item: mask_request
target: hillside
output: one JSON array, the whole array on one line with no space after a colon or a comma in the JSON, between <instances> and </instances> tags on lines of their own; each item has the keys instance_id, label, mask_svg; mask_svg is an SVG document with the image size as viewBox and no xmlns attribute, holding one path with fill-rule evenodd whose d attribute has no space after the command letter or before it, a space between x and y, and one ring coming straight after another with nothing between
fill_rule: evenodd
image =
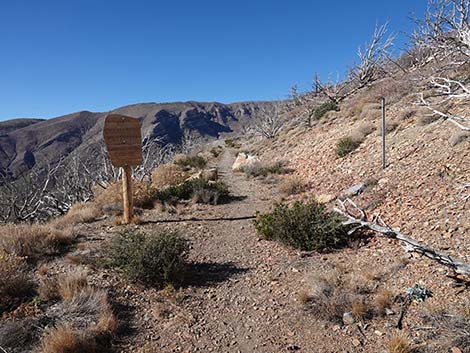
<instances>
[{"instance_id":1,"label":"hillside","mask_svg":"<svg viewBox=\"0 0 470 353\"><path fill-rule=\"evenodd\" d=\"M101 142L104 118L107 113L98 113L84 111L46 120L17 119L0 123L0 173L10 174L14 177L34 167L40 169L46 162L54 164L61 158L67 157L71 152L86 153L86 149ZM140 119L142 123L142 135L146 138L161 138L163 144L177 144L181 141L184 131L195 132L204 137L210 139L218 138L222 133L230 133L238 130L254 116L261 103L251 102L230 104L187 102L178 103L154 103L136 104L119 108L111 111Z\"/></svg>"}]
</instances>

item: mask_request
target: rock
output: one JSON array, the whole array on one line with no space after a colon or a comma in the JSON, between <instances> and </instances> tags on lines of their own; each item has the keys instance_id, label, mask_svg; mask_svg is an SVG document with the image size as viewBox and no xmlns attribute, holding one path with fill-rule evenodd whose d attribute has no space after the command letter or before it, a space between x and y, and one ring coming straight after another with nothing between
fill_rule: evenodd
<instances>
[{"instance_id":1,"label":"rock","mask_svg":"<svg viewBox=\"0 0 470 353\"><path fill-rule=\"evenodd\" d=\"M381 178L380 180L379 178L377 185L378 183L379 187L384 187L389 181L389 179L387 178Z\"/></svg>"},{"instance_id":2,"label":"rock","mask_svg":"<svg viewBox=\"0 0 470 353\"><path fill-rule=\"evenodd\" d=\"M202 170L194 174L187 179L188 180L201 179L208 181L217 181L218 179L218 172L217 168L210 168L212 169Z\"/></svg>"},{"instance_id":3,"label":"rock","mask_svg":"<svg viewBox=\"0 0 470 353\"><path fill-rule=\"evenodd\" d=\"M388 315L394 315L395 313L394 311L388 308L385 308L385 314Z\"/></svg>"},{"instance_id":4,"label":"rock","mask_svg":"<svg viewBox=\"0 0 470 353\"><path fill-rule=\"evenodd\" d=\"M360 346L361 344L361 342L357 339L356 338L352 340L353 345L356 347Z\"/></svg>"},{"instance_id":5,"label":"rock","mask_svg":"<svg viewBox=\"0 0 470 353\"><path fill-rule=\"evenodd\" d=\"M359 183L361 184L357 184L343 191L340 195L340 199L346 199L350 197L356 196L360 194L366 189L367 185L364 183Z\"/></svg>"},{"instance_id":6,"label":"rock","mask_svg":"<svg viewBox=\"0 0 470 353\"><path fill-rule=\"evenodd\" d=\"M343 323L346 325L354 324L355 322L355 320L353 314L351 312L347 312L343 314Z\"/></svg>"},{"instance_id":7,"label":"rock","mask_svg":"<svg viewBox=\"0 0 470 353\"><path fill-rule=\"evenodd\" d=\"M462 353L461 349L460 349L457 347L452 347L451 350L452 353Z\"/></svg>"},{"instance_id":8,"label":"rock","mask_svg":"<svg viewBox=\"0 0 470 353\"><path fill-rule=\"evenodd\" d=\"M244 153L239 153L233 165L232 166L232 170L235 171L240 171L245 167L254 165L254 164L259 162L259 161L258 157Z\"/></svg>"},{"instance_id":9,"label":"rock","mask_svg":"<svg viewBox=\"0 0 470 353\"><path fill-rule=\"evenodd\" d=\"M322 194L317 197L317 201L320 203L328 203L332 201L336 198L336 196L332 194Z\"/></svg>"}]
</instances>

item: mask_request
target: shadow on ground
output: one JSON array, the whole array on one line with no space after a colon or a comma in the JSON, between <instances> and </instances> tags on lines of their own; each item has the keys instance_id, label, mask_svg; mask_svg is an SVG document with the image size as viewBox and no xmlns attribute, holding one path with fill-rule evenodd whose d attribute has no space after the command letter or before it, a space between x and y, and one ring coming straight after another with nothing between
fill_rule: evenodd
<instances>
[{"instance_id":1,"label":"shadow on ground","mask_svg":"<svg viewBox=\"0 0 470 353\"><path fill-rule=\"evenodd\" d=\"M234 221L245 220L254 219L257 217L255 216L242 216L238 217L227 217L205 218L199 218L195 217L180 219L172 219L152 220L144 221L139 224L143 225L152 224L165 223L169 223L192 222L200 222L223 221Z\"/></svg>"},{"instance_id":2,"label":"shadow on ground","mask_svg":"<svg viewBox=\"0 0 470 353\"><path fill-rule=\"evenodd\" d=\"M186 274L186 278L183 284L183 287L193 286L200 287L204 287L225 281L234 276L248 272L249 269L239 267L230 262L222 263L215 263L203 262L201 263L192 263L188 264L188 268Z\"/></svg>"}]
</instances>

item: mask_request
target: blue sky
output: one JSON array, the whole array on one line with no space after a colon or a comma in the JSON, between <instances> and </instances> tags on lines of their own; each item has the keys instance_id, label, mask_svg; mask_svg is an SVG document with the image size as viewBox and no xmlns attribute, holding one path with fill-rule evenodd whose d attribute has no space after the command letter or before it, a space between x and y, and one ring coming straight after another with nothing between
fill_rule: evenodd
<instances>
[{"instance_id":1,"label":"blue sky","mask_svg":"<svg viewBox=\"0 0 470 353\"><path fill-rule=\"evenodd\" d=\"M326 78L329 74L343 73L346 66L354 61L357 47L369 38L376 22L390 21L390 28L399 35L398 47L402 46L413 25L409 17L412 12L422 15L427 0L364 1L250 0L179 0L167 1L153 0L114 1L94 0L5 0L0 2L0 120L16 117L53 117L80 110L105 111L130 103L197 100L226 102L278 99L286 97L291 86L296 83L303 88L309 87L314 71Z\"/></svg>"}]
</instances>

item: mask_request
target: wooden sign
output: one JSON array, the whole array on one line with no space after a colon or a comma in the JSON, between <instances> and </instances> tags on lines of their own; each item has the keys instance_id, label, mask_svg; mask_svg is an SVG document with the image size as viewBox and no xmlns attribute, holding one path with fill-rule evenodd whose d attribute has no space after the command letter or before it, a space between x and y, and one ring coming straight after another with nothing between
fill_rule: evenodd
<instances>
[{"instance_id":1,"label":"wooden sign","mask_svg":"<svg viewBox=\"0 0 470 353\"><path fill-rule=\"evenodd\" d=\"M134 166L140 165L142 161L141 125L139 120L119 114L109 114L105 119L103 134L104 139L109 156L113 165L117 167Z\"/></svg>"},{"instance_id":2,"label":"wooden sign","mask_svg":"<svg viewBox=\"0 0 470 353\"><path fill-rule=\"evenodd\" d=\"M105 119L103 134L106 147L110 158L113 165L117 167L122 167L123 199L123 219L124 223L130 223L133 217L133 199L132 176L132 166L136 166L142 163L141 124L137 119L117 114L109 114Z\"/></svg>"}]
</instances>

